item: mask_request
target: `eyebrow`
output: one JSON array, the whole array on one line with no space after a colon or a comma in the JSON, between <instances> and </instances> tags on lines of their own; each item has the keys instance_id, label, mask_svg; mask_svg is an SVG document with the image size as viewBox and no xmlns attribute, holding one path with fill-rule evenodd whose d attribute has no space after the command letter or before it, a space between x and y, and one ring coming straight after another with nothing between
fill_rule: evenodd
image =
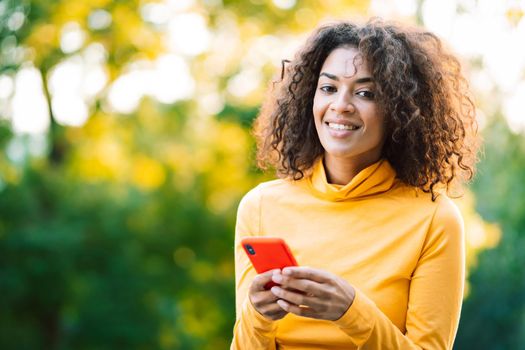
<instances>
[{"instance_id":1,"label":"eyebrow","mask_svg":"<svg viewBox=\"0 0 525 350\"><path fill-rule=\"evenodd\" d=\"M321 71L320 76L325 76L332 80L339 81L339 77L330 73L322 72ZM370 77L364 77L356 80L355 83L364 83L373 82L373 79Z\"/></svg>"}]
</instances>

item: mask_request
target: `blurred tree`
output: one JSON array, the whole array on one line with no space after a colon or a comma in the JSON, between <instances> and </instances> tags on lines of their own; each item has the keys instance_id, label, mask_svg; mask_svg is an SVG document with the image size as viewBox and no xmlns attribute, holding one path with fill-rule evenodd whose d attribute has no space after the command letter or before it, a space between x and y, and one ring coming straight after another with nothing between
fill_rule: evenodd
<instances>
[{"instance_id":1,"label":"blurred tree","mask_svg":"<svg viewBox=\"0 0 525 350\"><path fill-rule=\"evenodd\" d=\"M455 348L460 349L523 349L525 342L525 256L525 200L525 186L523 180L525 176L525 140L522 134L515 134L511 132L501 114L493 119L484 129L485 153L479 166L480 170L472 187L477 199L477 210L485 220L499 223L503 233L500 244L495 248L479 253L477 266L470 273L470 292L464 303L459 331Z\"/></svg>"}]
</instances>

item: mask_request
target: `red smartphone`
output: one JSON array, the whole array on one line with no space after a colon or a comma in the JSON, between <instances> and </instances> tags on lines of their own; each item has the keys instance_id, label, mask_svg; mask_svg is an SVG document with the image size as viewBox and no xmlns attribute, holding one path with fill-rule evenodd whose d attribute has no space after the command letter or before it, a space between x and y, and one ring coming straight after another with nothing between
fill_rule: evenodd
<instances>
[{"instance_id":1,"label":"red smartphone","mask_svg":"<svg viewBox=\"0 0 525 350\"><path fill-rule=\"evenodd\" d=\"M281 269L288 266L298 266L298 265L290 249L283 239L274 237L249 237L241 239L242 246L249 258L256 271L260 274L273 269ZM277 284L273 282L269 282L264 288L269 289Z\"/></svg>"}]
</instances>

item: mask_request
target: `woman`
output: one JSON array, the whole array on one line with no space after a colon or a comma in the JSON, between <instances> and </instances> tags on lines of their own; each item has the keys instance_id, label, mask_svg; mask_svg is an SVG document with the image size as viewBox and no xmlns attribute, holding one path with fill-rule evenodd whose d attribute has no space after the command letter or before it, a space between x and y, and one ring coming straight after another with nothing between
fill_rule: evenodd
<instances>
[{"instance_id":1,"label":"woman","mask_svg":"<svg viewBox=\"0 0 525 350\"><path fill-rule=\"evenodd\" d=\"M456 181L472 178L476 153L474 107L457 59L446 52L438 38L431 33L373 19L363 26L345 22L322 26L314 32L285 71L285 77L263 108L256 124L260 167L275 166L281 179L260 184L243 197L238 210L235 250L237 316L232 349L451 349L459 321L464 279L463 225L460 214L446 194ZM256 274L239 243L245 236L279 236L287 242L301 266ZM271 280L281 285L267 290L263 287Z\"/></svg>"}]
</instances>

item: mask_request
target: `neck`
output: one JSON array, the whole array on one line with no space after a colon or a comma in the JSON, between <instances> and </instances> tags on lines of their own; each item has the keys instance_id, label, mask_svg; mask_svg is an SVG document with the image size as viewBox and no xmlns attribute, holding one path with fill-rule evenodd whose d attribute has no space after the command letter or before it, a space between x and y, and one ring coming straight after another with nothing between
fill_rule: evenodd
<instances>
[{"instance_id":1,"label":"neck","mask_svg":"<svg viewBox=\"0 0 525 350\"><path fill-rule=\"evenodd\" d=\"M361 160L358 161L353 159L335 157L325 153L324 162L324 166L328 183L339 185L346 185L361 171L379 160L379 158L374 157L373 159Z\"/></svg>"}]
</instances>

